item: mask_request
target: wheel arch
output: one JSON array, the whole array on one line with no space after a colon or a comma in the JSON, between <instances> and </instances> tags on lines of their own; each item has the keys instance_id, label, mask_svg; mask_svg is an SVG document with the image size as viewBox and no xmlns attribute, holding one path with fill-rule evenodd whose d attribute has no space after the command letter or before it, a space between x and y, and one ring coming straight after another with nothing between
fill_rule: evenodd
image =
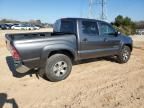
<instances>
[{"instance_id":1,"label":"wheel arch","mask_svg":"<svg viewBox=\"0 0 144 108\"><path fill-rule=\"evenodd\" d=\"M49 45L43 48L41 55L40 54L41 59L39 65L40 63L40 68L44 68L45 66L46 61L48 58L49 57L53 55L54 54L59 54L57 53L65 54L70 57L73 61L76 61L77 59L77 52L75 51L77 51L75 47L70 46L70 45L59 44L57 45Z\"/></svg>"},{"instance_id":2,"label":"wheel arch","mask_svg":"<svg viewBox=\"0 0 144 108\"><path fill-rule=\"evenodd\" d=\"M125 44L122 46L128 46L130 49L132 53L133 50L133 46L130 44Z\"/></svg>"},{"instance_id":3,"label":"wheel arch","mask_svg":"<svg viewBox=\"0 0 144 108\"><path fill-rule=\"evenodd\" d=\"M59 50L54 50L49 53L48 58L55 54L63 54L68 56L72 61L72 63L75 59L75 56L73 52L67 49L57 49Z\"/></svg>"},{"instance_id":4,"label":"wheel arch","mask_svg":"<svg viewBox=\"0 0 144 108\"><path fill-rule=\"evenodd\" d=\"M72 59L72 63L73 62L77 59L77 55L76 54L75 49L71 48L67 46L64 48L48 46L49 47L45 47L42 52L41 57L39 64L40 66L39 65L40 70L39 68L39 73L42 73L42 75L45 71L46 62L49 57L55 54L64 54L68 56Z\"/></svg>"}]
</instances>

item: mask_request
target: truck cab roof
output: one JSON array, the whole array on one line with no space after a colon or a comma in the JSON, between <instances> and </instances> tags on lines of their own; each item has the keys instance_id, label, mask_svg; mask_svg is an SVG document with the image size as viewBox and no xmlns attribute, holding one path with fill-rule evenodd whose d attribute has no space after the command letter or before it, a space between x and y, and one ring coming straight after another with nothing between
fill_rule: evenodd
<instances>
[{"instance_id":1,"label":"truck cab roof","mask_svg":"<svg viewBox=\"0 0 144 108\"><path fill-rule=\"evenodd\" d=\"M102 22L106 23L106 22L94 19L82 18L63 18L56 20L56 21L54 25L54 32L58 32L71 33L77 34L77 24L79 21L83 21L96 22Z\"/></svg>"},{"instance_id":2,"label":"truck cab roof","mask_svg":"<svg viewBox=\"0 0 144 108\"><path fill-rule=\"evenodd\" d=\"M107 22L100 20L88 18L74 18L71 17L67 18L62 18L57 20L70 20L77 21L80 20L78 21L82 20L93 21L103 22L107 23Z\"/></svg>"}]
</instances>

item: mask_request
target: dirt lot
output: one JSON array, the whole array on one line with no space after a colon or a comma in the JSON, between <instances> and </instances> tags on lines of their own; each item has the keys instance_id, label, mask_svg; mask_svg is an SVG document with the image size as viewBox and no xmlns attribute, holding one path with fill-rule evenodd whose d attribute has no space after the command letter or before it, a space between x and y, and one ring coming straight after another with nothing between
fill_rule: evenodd
<instances>
[{"instance_id":1,"label":"dirt lot","mask_svg":"<svg viewBox=\"0 0 144 108\"><path fill-rule=\"evenodd\" d=\"M20 108L144 108L144 38L140 36L138 40L135 35L134 39L135 40L134 44L135 48L134 49L130 61L126 64L120 64L116 63L113 59L100 59L94 60L90 62L89 61L85 61L79 65L75 65L69 78L63 81L56 83L49 82L41 78L39 78L34 74L27 74L29 75L19 74L15 73L12 66L12 61L10 55L5 46L4 39L4 34L10 32L19 32L17 31L0 31L0 90L0 108L3 106L5 108ZM8 67L8 63L12 67L10 68Z\"/></svg>"}]
</instances>

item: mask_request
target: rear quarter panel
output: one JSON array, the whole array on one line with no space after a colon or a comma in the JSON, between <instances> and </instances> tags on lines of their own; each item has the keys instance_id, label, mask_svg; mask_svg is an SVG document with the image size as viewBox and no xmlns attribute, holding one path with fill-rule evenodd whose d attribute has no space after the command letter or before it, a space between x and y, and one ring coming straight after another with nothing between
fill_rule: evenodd
<instances>
[{"instance_id":1,"label":"rear quarter panel","mask_svg":"<svg viewBox=\"0 0 144 108\"><path fill-rule=\"evenodd\" d=\"M14 42L14 45L18 51L24 64L30 68L40 67L44 65L51 51L65 49L66 51L66 49L71 51L75 56L77 55L76 50L77 52L76 37L75 35L65 35L63 36L54 36L46 38L40 39L23 40L17 41Z\"/></svg>"}]
</instances>

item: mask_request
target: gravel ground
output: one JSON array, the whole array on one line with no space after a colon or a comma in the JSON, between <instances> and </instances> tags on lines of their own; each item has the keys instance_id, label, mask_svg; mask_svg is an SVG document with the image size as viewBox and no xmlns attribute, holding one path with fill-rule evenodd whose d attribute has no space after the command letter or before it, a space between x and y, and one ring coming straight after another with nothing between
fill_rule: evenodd
<instances>
[{"instance_id":1,"label":"gravel ground","mask_svg":"<svg viewBox=\"0 0 144 108\"><path fill-rule=\"evenodd\" d=\"M129 62L125 64L120 64L116 63L113 59L100 59L83 61L81 64L73 66L72 74L65 80L60 82L54 83L48 81L39 77L34 74L19 74L14 71L10 54L7 50L5 46L4 37L4 33L17 32L19 31L0 31L0 40L1 38L0 45L0 108L3 106L5 108L64 108L144 108L144 41L137 41L137 37L133 36L135 49L133 50L131 58ZM49 31L47 30L41 30L44 31ZM9 63L10 69L8 66ZM26 31L21 31L24 32Z\"/></svg>"}]
</instances>

